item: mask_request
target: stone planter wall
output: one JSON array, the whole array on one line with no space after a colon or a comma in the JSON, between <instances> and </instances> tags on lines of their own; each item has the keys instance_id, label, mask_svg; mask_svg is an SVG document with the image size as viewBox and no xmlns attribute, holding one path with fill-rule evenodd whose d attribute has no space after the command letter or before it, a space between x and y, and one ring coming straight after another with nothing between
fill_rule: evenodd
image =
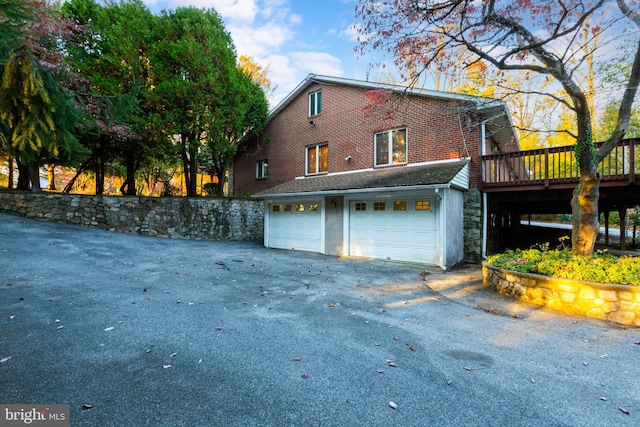
<instances>
[{"instance_id":1,"label":"stone planter wall","mask_svg":"<svg viewBox=\"0 0 640 427\"><path fill-rule=\"evenodd\" d=\"M612 321L622 324L640 327L640 287L614 284L604 284L576 281L565 279L550 278L546 276L521 273L501 269L484 262L483 267L483 279L484 285L502 294L516 298L522 301L567 313L580 315Z\"/></svg>"},{"instance_id":2,"label":"stone planter wall","mask_svg":"<svg viewBox=\"0 0 640 427\"><path fill-rule=\"evenodd\" d=\"M30 218L37 218L115 231L174 238L222 240L262 240L264 229L264 206L263 201L248 199L163 197L163 198L128 196L105 196L73 195L53 193L9 192L0 192L0 211Z\"/></svg>"}]
</instances>

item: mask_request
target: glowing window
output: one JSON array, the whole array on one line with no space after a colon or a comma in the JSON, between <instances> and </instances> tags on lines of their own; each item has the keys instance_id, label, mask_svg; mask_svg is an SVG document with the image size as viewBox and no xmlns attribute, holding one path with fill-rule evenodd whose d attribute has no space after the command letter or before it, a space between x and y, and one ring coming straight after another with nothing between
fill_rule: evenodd
<instances>
[{"instance_id":1,"label":"glowing window","mask_svg":"<svg viewBox=\"0 0 640 427\"><path fill-rule=\"evenodd\" d=\"M386 209L386 202L374 202L373 205L373 210L376 211L385 211Z\"/></svg>"},{"instance_id":2,"label":"glowing window","mask_svg":"<svg viewBox=\"0 0 640 427\"><path fill-rule=\"evenodd\" d=\"M304 212L305 208L305 205L303 204L297 204L296 207L296 211L299 212Z\"/></svg>"},{"instance_id":3,"label":"glowing window","mask_svg":"<svg viewBox=\"0 0 640 427\"><path fill-rule=\"evenodd\" d=\"M375 133L375 165L380 166L407 163L407 132L404 128Z\"/></svg>"},{"instance_id":4,"label":"glowing window","mask_svg":"<svg viewBox=\"0 0 640 427\"><path fill-rule=\"evenodd\" d=\"M406 211L407 209L407 202L405 201L394 201L393 204L393 210L396 211Z\"/></svg>"},{"instance_id":5,"label":"glowing window","mask_svg":"<svg viewBox=\"0 0 640 427\"><path fill-rule=\"evenodd\" d=\"M418 211L422 210L422 211L426 210L430 210L430 201L428 200L419 200L415 202L415 210Z\"/></svg>"},{"instance_id":6,"label":"glowing window","mask_svg":"<svg viewBox=\"0 0 640 427\"><path fill-rule=\"evenodd\" d=\"M309 206L309 212L318 212L319 208L319 207L317 203L310 203Z\"/></svg>"},{"instance_id":7,"label":"glowing window","mask_svg":"<svg viewBox=\"0 0 640 427\"><path fill-rule=\"evenodd\" d=\"M316 146L307 147L307 174L313 174L326 173L328 170L328 146L325 142L324 144L314 145Z\"/></svg>"}]
</instances>

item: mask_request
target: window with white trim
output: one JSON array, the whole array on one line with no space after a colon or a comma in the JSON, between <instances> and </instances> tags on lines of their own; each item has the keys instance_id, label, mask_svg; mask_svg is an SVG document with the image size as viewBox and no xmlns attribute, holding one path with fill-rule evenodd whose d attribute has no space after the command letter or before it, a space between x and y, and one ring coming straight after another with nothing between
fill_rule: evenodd
<instances>
[{"instance_id":1,"label":"window with white trim","mask_svg":"<svg viewBox=\"0 0 640 427\"><path fill-rule=\"evenodd\" d=\"M415 210L418 211L427 211L431 209L430 206L430 200L416 200L415 203Z\"/></svg>"},{"instance_id":2,"label":"window with white trim","mask_svg":"<svg viewBox=\"0 0 640 427\"><path fill-rule=\"evenodd\" d=\"M328 144L324 143L313 146L307 147L306 166L306 174L311 175L315 174L319 174L328 172Z\"/></svg>"},{"instance_id":3,"label":"window with white trim","mask_svg":"<svg viewBox=\"0 0 640 427\"><path fill-rule=\"evenodd\" d=\"M400 129L395 129L377 133L375 135L375 166L381 166L397 164L402 164L407 162L407 131L405 127Z\"/></svg>"},{"instance_id":4,"label":"window with white trim","mask_svg":"<svg viewBox=\"0 0 640 427\"><path fill-rule=\"evenodd\" d=\"M365 202L356 202L355 205L355 211L366 211L367 209L367 203Z\"/></svg>"},{"instance_id":5,"label":"window with white trim","mask_svg":"<svg viewBox=\"0 0 640 427\"><path fill-rule=\"evenodd\" d=\"M264 159L265 160L260 160L256 162L256 179L262 179L267 178L268 174L268 160Z\"/></svg>"},{"instance_id":6,"label":"window with white trim","mask_svg":"<svg viewBox=\"0 0 640 427\"><path fill-rule=\"evenodd\" d=\"M405 201L393 201L393 210L396 211L407 211L407 202Z\"/></svg>"},{"instance_id":7,"label":"window with white trim","mask_svg":"<svg viewBox=\"0 0 640 427\"><path fill-rule=\"evenodd\" d=\"M309 116L313 116L321 114L322 110L322 92L320 91L309 94Z\"/></svg>"}]
</instances>

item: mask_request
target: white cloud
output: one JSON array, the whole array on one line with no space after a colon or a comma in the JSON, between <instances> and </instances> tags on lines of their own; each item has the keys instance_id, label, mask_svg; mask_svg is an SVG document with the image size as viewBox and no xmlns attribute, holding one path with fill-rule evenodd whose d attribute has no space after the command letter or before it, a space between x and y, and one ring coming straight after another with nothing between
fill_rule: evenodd
<instances>
[{"instance_id":1,"label":"white cloud","mask_svg":"<svg viewBox=\"0 0 640 427\"><path fill-rule=\"evenodd\" d=\"M253 22L258 12L257 0L143 0L149 7L159 6L165 9L172 10L181 7L185 7L192 6L198 8L203 8L207 9L214 8L226 22L243 22L249 24Z\"/></svg>"},{"instance_id":2,"label":"white cloud","mask_svg":"<svg viewBox=\"0 0 640 427\"><path fill-rule=\"evenodd\" d=\"M259 9L255 0L195 0L196 2L203 3L207 3L217 11L223 19L231 24L238 23L243 23L249 25L253 23L257 14Z\"/></svg>"},{"instance_id":3,"label":"white cloud","mask_svg":"<svg viewBox=\"0 0 640 427\"><path fill-rule=\"evenodd\" d=\"M342 61L338 58L330 54L323 52L294 52L290 55L293 60L297 69L310 73L340 77L343 73L342 66Z\"/></svg>"},{"instance_id":4,"label":"white cloud","mask_svg":"<svg viewBox=\"0 0 640 427\"><path fill-rule=\"evenodd\" d=\"M294 32L288 27L282 26L275 22L269 22L264 25L259 27L231 25L227 27L232 36L239 55L244 54L262 58L279 51L283 45L294 37Z\"/></svg>"},{"instance_id":5,"label":"white cloud","mask_svg":"<svg viewBox=\"0 0 640 427\"><path fill-rule=\"evenodd\" d=\"M366 41L371 38L372 34L362 34L361 31L364 24L356 23L351 25L346 29L341 32L341 35L345 36L351 41L358 42L359 40Z\"/></svg>"}]
</instances>

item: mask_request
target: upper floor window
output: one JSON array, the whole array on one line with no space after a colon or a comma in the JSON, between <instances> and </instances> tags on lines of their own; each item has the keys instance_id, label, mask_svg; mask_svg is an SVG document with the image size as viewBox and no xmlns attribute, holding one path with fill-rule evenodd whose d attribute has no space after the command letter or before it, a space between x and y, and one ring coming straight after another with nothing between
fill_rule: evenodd
<instances>
[{"instance_id":1,"label":"upper floor window","mask_svg":"<svg viewBox=\"0 0 640 427\"><path fill-rule=\"evenodd\" d=\"M307 147L307 153L306 160L307 158L306 171L307 174L315 174L324 173L328 172L328 144L324 143L318 145Z\"/></svg>"},{"instance_id":2,"label":"upper floor window","mask_svg":"<svg viewBox=\"0 0 640 427\"><path fill-rule=\"evenodd\" d=\"M267 178L268 174L268 162L265 158L265 160L260 160L256 162L256 179L262 179Z\"/></svg>"},{"instance_id":3,"label":"upper floor window","mask_svg":"<svg viewBox=\"0 0 640 427\"><path fill-rule=\"evenodd\" d=\"M322 92L320 91L309 94L309 116L313 116L321 114L322 110Z\"/></svg>"},{"instance_id":4,"label":"upper floor window","mask_svg":"<svg viewBox=\"0 0 640 427\"><path fill-rule=\"evenodd\" d=\"M375 165L378 166L407 163L407 159L406 128L402 128L381 132L375 134Z\"/></svg>"}]
</instances>

